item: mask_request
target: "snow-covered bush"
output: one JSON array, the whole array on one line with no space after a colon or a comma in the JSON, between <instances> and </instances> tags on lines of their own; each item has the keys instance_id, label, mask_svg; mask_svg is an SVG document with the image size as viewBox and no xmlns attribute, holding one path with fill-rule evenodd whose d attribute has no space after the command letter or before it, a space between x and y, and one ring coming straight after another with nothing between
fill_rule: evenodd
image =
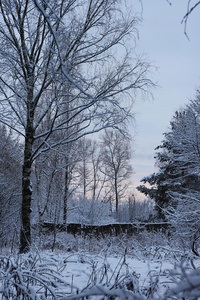
<instances>
[{"instance_id":1,"label":"snow-covered bush","mask_svg":"<svg viewBox=\"0 0 200 300\"><path fill-rule=\"evenodd\" d=\"M165 293L165 299L184 299L195 300L200 299L200 269L195 267L193 261L191 261L192 263L191 264L184 260L181 260L180 262L176 264L174 269L169 273L169 277L172 283L172 287Z\"/></svg>"},{"instance_id":2,"label":"snow-covered bush","mask_svg":"<svg viewBox=\"0 0 200 300\"><path fill-rule=\"evenodd\" d=\"M53 263L49 264L49 266L47 262L41 262L39 256L34 256L30 255L26 257L12 257L0 256L0 291L1 299L25 299L29 300L42 299L58 299L55 291L57 287L66 284L62 278L59 274L58 270L55 272L55 264L53 267Z\"/></svg>"},{"instance_id":3,"label":"snow-covered bush","mask_svg":"<svg viewBox=\"0 0 200 300\"><path fill-rule=\"evenodd\" d=\"M179 241L185 247L189 247L194 249L195 243L200 237L200 231L199 233L200 225L200 209L199 192L191 191L187 191L185 194L173 193L171 195L176 203L176 207L170 207L166 211L166 215L169 221L174 229L173 233Z\"/></svg>"}]
</instances>

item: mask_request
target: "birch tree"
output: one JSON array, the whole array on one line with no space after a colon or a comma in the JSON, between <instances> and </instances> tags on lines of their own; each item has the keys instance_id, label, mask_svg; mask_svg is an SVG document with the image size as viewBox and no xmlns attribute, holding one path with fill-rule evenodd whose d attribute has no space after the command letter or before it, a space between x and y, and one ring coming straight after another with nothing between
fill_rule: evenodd
<instances>
[{"instance_id":1,"label":"birch tree","mask_svg":"<svg viewBox=\"0 0 200 300\"><path fill-rule=\"evenodd\" d=\"M102 146L101 159L103 166L101 170L107 177L110 184L111 190L114 195L115 206L116 208L116 212L118 211L119 201L124 195L128 187L128 183L127 181L130 177L133 171L130 161L131 157L131 146L130 142L124 135L119 132L108 130L106 130L104 135L102 135Z\"/></svg>"},{"instance_id":2,"label":"birch tree","mask_svg":"<svg viewBox=\"0 0 200 300\"><path fill-rule=\"evenodd\" d=\"M91 187L92 197L93 201L98 200L98 199L103 188L105 182L105 178L101 176L100 167L101 163L100 150L99 144L97 141L93 140L92 142L91 149L91 157L92 173L91 177L92 177L91 183Z\"/></svg>"},{"instance_id":3,"label":"birch tree","mask_svg":"<svg viewBox=\"0 0 200 300\"><path fill-rule=\"evenodd\" d=\"M22 175L22 207L21 211L22 221L20 247L20 253L29 251L31 243L31 212L32 190L30 179L33 161L41 154L60 145L73 141L89 133L97 132L106 127L118 127L131 115L130 106L137 90L147 91L152 82L148 78L149 64L137 57L130 57L130 53L126 45L131 36L136 37L136 28L138 20L133 14L123 13L118 2L114 0L89 0L85 1L75 0L41 1L37 0L0 0L1 15L0 24L0 121L19 133L24 139L24 155ZM65 130L65 135L55 142L54 135ZM51 115L47 129L40 126ZM65 87L71 85L70 91ZM120 55L114 55L120 51Z\"/></svg>"}]
</instances>

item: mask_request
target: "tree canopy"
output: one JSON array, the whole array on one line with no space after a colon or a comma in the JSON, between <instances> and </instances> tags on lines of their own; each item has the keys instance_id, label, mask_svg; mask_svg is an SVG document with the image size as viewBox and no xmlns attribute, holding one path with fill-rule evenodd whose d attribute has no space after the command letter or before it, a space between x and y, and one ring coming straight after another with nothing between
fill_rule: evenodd
<instances>
[{"instance_id":1,"label":"tree canopy","mask_svg":"<svg viewBox=\"0 0 200 300\"><path fill-rule=\"evenodd\" d=\"M147 92L152 84L148 77L149 65L141 56L132 56L130 47L129 39L133 37L134 42L137 35L137 25L139 20L134 14L123 11L120 1L112 0L61 0L55 1L25 0L1 0L0 5L1 16L0 23L0 122L10 127L22 136L24 140L24 150L22 180L22 223L20 252L28 252L31 244L31 214L32 192L31 174L33 162L43 153L74 141L85 135L100 131L106 128L120 128L133 115L131 110L136 90Z\"/></svg>"},{"instance_id":2,"label":"tree canopy","mask_svg":"<svg viewBox=\"0 0 200 300\"><path fill-rule=\"evenodd\" d=\"M170 131L164 134L165 138L160 146L156 148L157 152L155 157L157 166L160 171L142 179L143 183L147 183L151 186L149 188L144 185L138 187L138 190L155 199L160 216L167 218L180 234L186 236L194 236L199 231L200 219L200 207L199 202L200 190L199 186L200 180L200 93L198 90L195 99L190 101L188 105L176 112L170 124Z\"/></svg>"}]
</instances>

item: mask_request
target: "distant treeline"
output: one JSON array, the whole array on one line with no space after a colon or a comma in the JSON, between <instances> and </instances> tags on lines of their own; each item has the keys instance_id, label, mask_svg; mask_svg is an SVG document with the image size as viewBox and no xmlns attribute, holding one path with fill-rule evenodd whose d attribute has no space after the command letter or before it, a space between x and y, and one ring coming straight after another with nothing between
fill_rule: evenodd
<instances>
[{"instance_id":1,"label":"distant treeline","mask_svg":"<svg viewBox=\"0 0 200 300\"><path fill-rule=\"evenodd\" d=\"M106 235L118 235L124 233L128 235L138 234L141 230L142 231L146 230L150 232L154 231L158 232L159 231L167 233L170 227L170 224L165 222L155 223L128 223L130 224L124 223L118 223L96 226L98 225L84 225L76 223L71 223L66 225L62 224L56 224L52 223L44 222L43 227L46 230L50 231L50 232L55 230L62 231L66 231L66 232L74 235L78 234L78 235L82 234L85 236L93 234L94 235L98 237L100 236L104 237Z\"/></svg>"}]
</instances>

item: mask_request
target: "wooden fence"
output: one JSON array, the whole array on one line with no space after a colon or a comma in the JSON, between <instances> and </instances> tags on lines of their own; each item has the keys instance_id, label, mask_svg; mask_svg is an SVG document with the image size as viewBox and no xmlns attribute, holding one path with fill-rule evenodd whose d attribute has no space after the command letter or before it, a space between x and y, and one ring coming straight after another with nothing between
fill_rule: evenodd
<instances>
[{"instance_id":1,"label":"wooden fence","mask_svg":"<svg viewBox=\"0 0 200 300\"><path fill-rule=\"evenodd\" d=\"M89 235L93 235L97 237L108 235L113 236L111 235L116 235L116 236L123 233L128 235L132 235L137 234L141 231L156 232L161 232L166 233L168 232L170 228L170 224L162 222L158 223L118 223L96 226L98 225L83 225L76 223L71 223L66 225L62 224L56 224L45 222L44 221L43 227L44 229L49 231L51 232L55 230L62 231L66 231L66 232L74 235L78 234L79 235L83 234L85 236Z\"/></svg>"}]
</instances>

